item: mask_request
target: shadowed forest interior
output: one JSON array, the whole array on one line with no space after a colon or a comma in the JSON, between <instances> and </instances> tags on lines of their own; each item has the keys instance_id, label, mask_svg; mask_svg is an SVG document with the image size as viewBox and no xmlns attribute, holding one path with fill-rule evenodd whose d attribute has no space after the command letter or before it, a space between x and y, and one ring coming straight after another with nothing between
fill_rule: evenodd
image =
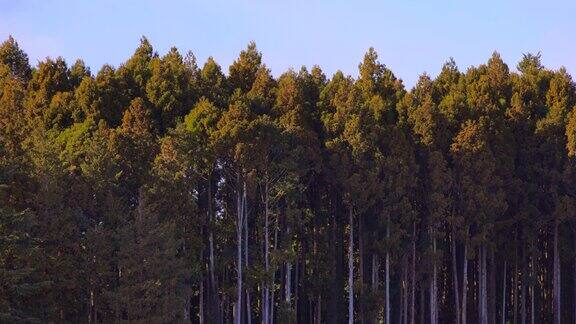
<instances>
[{"instance_id":1,"label":"shadowed forest interior","mask_svg":"<svg viewBox=\"0 0 576 324\"><path fill-rule=\"evenodd\" d=\"M367 51L355 78L339 72L327 77L318 66L287 71L274 78L254 43L249 44L226 71L212 59L198 63L192 53L180 53L176 48L159 55L144 36L134 54L118 67L106 65L94 73L82 62L48 58L33 66L12 36L0 45L0 322L108 323L112 322L275 323L574 323L576 319L576 85L565 69L551 70L542 65L540 54L527 54L511 69L496 52L483 64L460 71L453 59L447 60L438 76L421 75L416 85L408 90L371 48Z\"/></svg>"}]
</instances>

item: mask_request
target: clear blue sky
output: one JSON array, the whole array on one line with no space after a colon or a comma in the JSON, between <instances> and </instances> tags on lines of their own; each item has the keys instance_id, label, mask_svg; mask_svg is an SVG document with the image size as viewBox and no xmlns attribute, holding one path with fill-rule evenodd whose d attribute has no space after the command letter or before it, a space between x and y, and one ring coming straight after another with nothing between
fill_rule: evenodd
<instances>
[{"instance_id":1,"label":"clear blue sky","mask_svg":"<svg viewBox=\"0 0 576 324\"><path fill-rule=\"evenodd\" d=\"M576 1L486 0L481 1L453 0L404 0L386 1L299 0L291 1L240 0L160 1L136 0L69 1L59 0L0 0L0 39L12 34L29 55L33 64L47 56L62 56L69 62L81 57L95 72L105 63L117 66L131 55L138 44L140 36L146 35L161 56L172 46L178 47L182 53L192 49L201 65L208 56L213 56L227 71L227 67L251 39L263 53L265 62L277 76L290 67L320 65L328 76L338 69L355 76L358 64L368 47L373 46L380 55L380 61L389 67L411 87L420 73L427 72L434 76L449 57L454 57L461 70L485 62L494 50L498 50L512 69L524 53L542 51L544 65L553 68L566 66L571 74L576 74Z\"/></svg>"}]
</instances>

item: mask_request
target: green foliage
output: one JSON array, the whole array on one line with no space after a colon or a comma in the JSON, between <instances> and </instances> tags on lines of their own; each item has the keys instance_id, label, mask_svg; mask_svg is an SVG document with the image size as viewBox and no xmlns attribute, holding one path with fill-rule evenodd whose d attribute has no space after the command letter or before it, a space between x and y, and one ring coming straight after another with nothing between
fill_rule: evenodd
<instances>
[{"instance_id":1,"label":"green foliage","mask_svg":"<svg viewBox=\"0 0 576 324\"><path fill-rule=\"evenodd\" d=\"M485 63L461 73L453 59L448 60L435 78L423 73L410 92L370 47L360 63L357 79L338 71L328 79L319 67L290 69L275 78L252 41L224 73L221 66L210 56L199 70L193 54L183 55L174 47L160 57L145 36L132 56L117 68L105 65L94 75L81 59L69 67L62 58L46 59L33 68L12 36L0 46L0 322L227 322L232 316L237 296L237 280L242 281L243 319L249 310L253 321L261 321L267 291L275 314L271 322L345 322L346 250L351 235L355 310L360 322L382 322L384 300L391 302L393 322L403 314L429 314L427 295L435 286L441 322L453 322L455 281L462 285L464 263L476 259L468 268L468 321L475 321L476 304L469 302L480 295L479 269L488 267L488 295L492 305L498 284L507 283L508 313L521 308L519 296L535 294L537 321L552 322L553 269L571 272L573 265L574 225L576 154L576 86L566 69L550 70L542 66L540 54L526 54L513 72L496 51ZM563 307L562 322L574 320L570 307ZM573 304L573 296L562 291L562 303ZM425 302L414 299L415 311L408 310L412 297L421 294ZM386 274L391 294L386 296L382 279ZM487 257L488 266L480 264L476 251ZM554 255L561 257L560 265L551 266ZM573 288L573 283L564 279L562 289ZM453 251L455 263L448 258L447 250ZM499 269L507 264L506 278Z\"/></svg>"}]
</instances>

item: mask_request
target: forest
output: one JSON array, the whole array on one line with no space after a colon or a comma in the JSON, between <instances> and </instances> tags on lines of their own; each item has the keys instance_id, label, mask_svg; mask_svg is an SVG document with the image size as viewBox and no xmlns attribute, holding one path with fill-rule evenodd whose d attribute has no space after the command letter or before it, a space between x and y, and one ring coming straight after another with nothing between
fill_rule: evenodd
<instances>
[{"instance_id":1,"label":"forest","mask_svg":"<svg viewBox=\"0 0 576 324\"><path fill-rule=\"evenodd\" d=\"M131 57L117 67L104 65L94 74L81 59L71 64L60 58L46 58L33 66L15 39L9 36L0 46L0 323L381 323L419 324L456 323L576 323L576 87L565 67L554 70L543 66L540 53L526 55L511 69L495 51L485 64L460 70L451 58L434 78L424 72L411 90L380 61L374 48L367 49L355 78L339 71L328 78L318 66L290 69L275 78L252 41L225 71L211 56L200 65L192 53L181 53L174 47L161 56L144 36Z\"/></svg>"}]
</instances>

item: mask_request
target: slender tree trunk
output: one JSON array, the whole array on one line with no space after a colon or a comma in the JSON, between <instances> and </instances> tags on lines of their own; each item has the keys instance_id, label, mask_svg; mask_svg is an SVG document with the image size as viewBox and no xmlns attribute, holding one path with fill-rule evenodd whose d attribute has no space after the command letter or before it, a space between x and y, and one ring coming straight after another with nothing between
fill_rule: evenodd
<instances>
[{"instance_id":1,"label":"slender tree trunk","mask_svg":"<svg viewBox=\"0 0 576 324\"><path fill-rule=\"evenodd\" d=\"M373 292L377 292L379 288L379 274L380 262L379 258L377 254L373 253L372 256L372 274L371 278L372 286L372 290Z\"/></svg>"},{"instance_id":2,"label":"slender tree trunk","mask_svg":"<svg viewBox=\"0 0 576 324\"><path fill-rule=\"evenodd\" d=\"M214 241L213 220L213 208L212 201L213 203L212 188L212 177L211 174L208 178L208 207L209 229L209 258L210 286L213 306L211 307L212 313L212 317L216 324L221 322L219 307L220 309L220 302L218 294L218 288L216 280L215 271Z\"/></svg>"},{"instance_id":3,"label":"slender tree trunk","mask_svg":"<svg viewBox=\"0 0 576 324\"><path fill-rule=\"evenodd\" d=\"M354 247L353 240L353 210L350 205L349 212L349 222L350 226L349 233L349 242L348 261L349 275L348 273L349 296L348 315L348 319L349 324L354 324L354 296L353 283L354 285L353 276L354 271L353 260L353 251Z\"/></svg>"},{"instance_id":4,"label":"slender tree trunk","mask_svg":"<svg viewBox=\"0 0 576 324\"><path fill-rule=\"evenodd\" d=\"M272 276L272 278L270 304L270 315L269 319L272 324L274 321L275 298L275 288L274 290L276 274L276 270L275 267ZM277 249L278 235L278 219L276 219L276 224L274 230L274 251L275 253Z\"/></svg>"},{"instance_id":5,"label":"slender tree trunk","mask_svg":"<svg viewBox=\"0 0 576 324\"><path fill-rule=\"evenodd\" d=\"M518 293L518 261L517 254L516 252L515 262L514 277L514 281L512 289L511 289L513 296L514 301L513 302L513 323L515 324L519 323L517 322L518 312L518 300L519 302Z\"/></svg>"},{"instance_id":6,"label":"slender tree trunk","mask_svg":"<svg viewBox=\"0 0 576 324\"><path fill-rule=\"evenodd\" d=\"M315 313L315 317L314 324L321 324L322 322L321 316L322 312L322 298L320 293L319 293L316 298Z\"/></svg>"},{"instance_id":7,"label":"slender tree trunk","mask_svg":"<svg viewBox=\"0 0 576 324\"><path fill-rule=\"evenodd\" d=\"M477 279L478 287L478 296L477 300L478 304L478 323L480 324L484 324L484 320L483 293L483 276L482 269L483 271L482 260L482 250L479 246L478 250L477 259L477 269L478 275Z\"/></svg>"},{"instance_id":8,"label":"slender tree trunk","mask_svg":"<svg viewBox=\"0 0 576 324\"><path fill-rule=\"evenodd\" d=\"M242 190L238 188L237 199L237 204L238 210L236 232L237 230L237 300L235 306L235 324L241 324L242 318L242 296L243 292L242 283L242 238L243 216L243 209ZM240 180L238 183L240 184Z\"/></svg>"},{"instance_id":9,"label":"slender tree trunk","mask_svg":"<svg viewBox=\"0 0 576 324\"><path fill-rule=\"evenodd\" d=\"M372 285L371 289L372 293L377 293L379 289L379 277L380 261L379 257L376 253L372 253L372 272L371 279ZM379 309L376 310L372 312L374 313L372 316L371 323L375 324L378 323Z\"/></svg>"},{"instance_id":10,"label":"slender tree trunk","mask_svg":"<svg viewBox=\"0 0 576 324\"><path fill-rule=\"evenodd\" d=\"M420 324L425 324L425 316L426 312L425 299L425 289L420 289ZM376 322L374 323L376 324Z\"/></svg>"},{"instance_id":11,"label":"slender tree trunk","mask_svg":"<svg viewBox=\"0 0 576 324\"><path fill-rule=\"evenodd\" d=\"M404 312L405 306L405 284L405 279L404 266L403 261L401 266L400 285L400 298L399 317L398 315L399 320L399 324L404 324L405 322Z\"/></svg>"},{"instance_id":12,"label":"slender tree trunk","mask_svg":"<svg viewBox=\"0 0 576 324\"><path fill-rule=\"evenodd\" d=\"M502 299L502 314L501 316L502 320L502 324L505 324L506 322L506 285L507 279L506 281L507 264L506 259L504 262L503 279Z\"/></svg>"},{"instance_id":13,"label":"slender tree trunk","mask_svg":"<svg viewBox=\"0 0 576 324\"><path fill-rule=\"evenodd\" d=\"M554 226L554 243L553 250L554 248L553 271L553 324L560 324L561 320L561 282L560 259L558 247L558 222L556 219Z\"/></svg>"},{"instance_id":14,"label":"slender tree trunk","mask_svg":"<svg viewBox=\"0 0 576 324\"><path fill-rule=\"evenodd\" d=\"M243 206L244 210L243 215L244 215L245 233L244 244L245 242L245 252L244 250L246 268L249 269L249 240L248 217L247 195L246 188L246 182L244 182L243 187ZM252 309L251 304L250 287L246 286L246 305L247 323L250 324L252 323Z\"/></svg>"},{"instance_id":15,"label":"slender tree trunk","mask_svg":"<svg viewBox=\"0 0 576 324\"><path fill-rule=\"evenodd\" d=\"M390 259L389 246L387 247L385 258L385 324L390 324L390 267ZM386 229L386 233L387 245L389 245L390 232L389 224L387 224Z\"/></svg>"},{"instance_id":16,"label":"slender tree trunk","mask_svg":"<svg viewBox=\"0 0 576 324\"><path fill-rule=\"evenodd\" d=\"M404 324L408 324L408 300L409 296L408 285L408 260L405 260L405 264L403 268L404 276L404 295L403 308L403 312Z\"/></svg>"},{"instance_id":17,"label":"slender tree trunk","mask_svg":"<svg viewBox=\"0 0 576 324\"><path fill-rule=\"evenodd\" d=\"M463 274L462 297L462 310L461 314L462 318L462 324L467 324L467 297L468 273L467 275L468 269L468 263L467 254L468 244L467 239L464 244L464 249L463 270Z\"/></svg>"},{"instance_id":18,"label":"slender tree trunk","mask_svg":"<svg viewBox=\"0 0 576 324\"><path fill-rule=\"evenodd\" d=\"M458 278L457 260L456 253L456 242L454 232L452 235L451 254L452 252L452 266L454 291L455 307L455 322L456 324L460 323L460 307L459 296L460 294Z\"/></svg>"},{"instance_id":19,"label":"slender tree trunk","mask_svg":"<svg viewBox=\"0 0 576 324\"><path fill-rule=\"evenodd\" d=\"M364 261L364 250L363 235L364 237L363 230L363 218L359 215L358 228L358 232L359 260L359 279L360 283L359 300L359 307L360 323L363 324L365 323L364 305L364 274L365 270Z\"/></svg>"},{"instance_id":20,"label":"slender tree trunk","mask_svg":"<svg viewBox=\"0 0 576 324\"><path fill-rule=\"evenodd\" d=\"M487 324L488 320L487 311L487 297L486 258L486 250L483 246L479 248L478 261L478 270L479 296L478 300L479 302L479 318L480 324Z\"/></svg>"},{"instance_id":21,"label":"slender tree trunk","mask_svg":"<svg viewBox=\"0 0 576 324\"><path fill-rule=\"evenodd\" d=\"M535 322L535 305L534 290L534 286L535 285L531 284L529 291L531 302L531 313L530 311L531 319L531 324L534 324Z\"/></svg>"},{"instance_id":22,"label":"slender tree trunk","mask_svg":"<svg viewBox=\"0 0 576 324\"><path fill-rule=\"evenodd\" d=\"M90 298L89 313L88 320L89 318L89 323L96 323L96 310L95 295L93 290L91 288L90 293Z\"/></svg>"},{"instance_id":23,"label":"slender tree trunk","mask_svg":"<svg viewBox=\"0 0 576 324\"><path fill-rule=\"evenodd\" d=\"M267 275L270 271L269 256L269 200L269 192L268 175L266 171L265 188L265 234L264 242L265 248L265 268ZM270 302L269 295L269 283L267 279L266 279L263 286L263 324L270 324L269 314L270 314L269 306Z\"/></svg>"},{"instance_id":24,"label":"slender tree trunk","mask_svg":"<svg viewBox=\"0 0 576 324\"><path fill-rule=\"evenodd\" d=\"M298 255L297 255L295 260L294 275L295 278L294 283L294 313L295 319L298 323L298 318L299 294L300 286L299 281L300 277L301 263L298 261L300 260Z\"/></svg>"},{"instance_id":25,"label":"slender tree trunk","mask_svg":"<svg viewBox=\"0 0 576 324\"><path fill-rule=\"evenodd\" d=\"M205 323L205 316L204 311L205 307L204 305L205 303L204 298L205 300L204 293L204 279L202 278L200 279L199 296L199 319L200 323Z\"/></svg>"},{"instance_id":26,"label":"slender tree trunk","mask_svg":"<svg viewBox=\"0 0 576 324\"><path fill-rule=\"evenodd\" d=\"M291 306L291 301L292 297L291 288L291 279L292 265L290 261L289 260L286 264L285 283L285 302L290 308Z\"/></svg>"},{"instance_id":27,"label":"slender tree trunk","mask_svg":"<svg viewBox=\"0 0 576 324\"><path fill-rule=\"evenodd\" d=\"M526 277L524 273L522 277L521 290L521 324L526 324Z\"/></svg>"},{"instance_id":28,"label":"slender tree trunk","mask_svg":"<svg viewBox=\"0 0 576 324\"><path fill-rule=\"evenodd\" d=\"M416 225L414 221L413 225L412 242L412 255L411 272L410 287L411 285L410 294L410 323L415 324L415 294L416 286L415 275L416 269L415 271L416 265Z\"/></svg>"},{"instance_id":29,"label":"slender tree trunk","mask_svg":"<svg viewBox=\"0 0 576 324\"><path fill-rule=\"evenodd\" d=\"M433 268L431 281L430 286L430 324L437 324L437 292L436 288L437 278L436 252L436 238L433 230L431 230L433 238Z\"/></svg>"},{"instance_id":30,"label":"slender tree trunk","mask_svg":"<svg viewBox=\"0 0 576 324\"><path fill-rule=\"evenodd\" d=\"M496 275L496 271L497 267L495 254L493 250L491 250L487 257L489 261L489 267L487 270L487 274L489 282L487 284L487 289L488 315L488 322L492 324L497 323L497 297L498 293L497 290Z\"/></svg>"}]
</instances>

